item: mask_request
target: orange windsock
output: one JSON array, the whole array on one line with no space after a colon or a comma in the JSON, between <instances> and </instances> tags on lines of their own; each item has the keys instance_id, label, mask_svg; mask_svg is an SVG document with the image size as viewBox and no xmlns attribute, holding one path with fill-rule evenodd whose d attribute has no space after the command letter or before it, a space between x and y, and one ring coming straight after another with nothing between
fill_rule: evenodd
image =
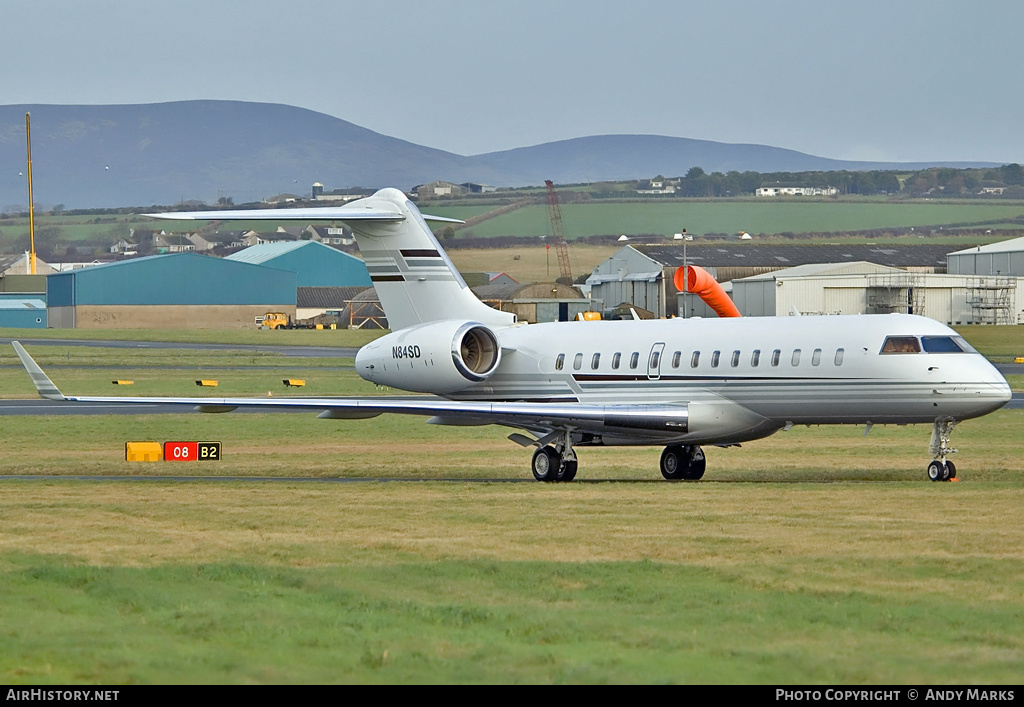
<instances>
[{"instance_id":1,"label":"orange windsock","mask_svg":"<svg viewBox=\"0 0 1024 707\"><path fill-rule=\"evenodd\" d=\"M684 284L684 267L677 268L673 280L677 290L681 292L687 291L696 294L721 317L741 317L740 312L718 282L705 270L697 266L685 266L687 272Z\"/></svg>"}]
</instances>

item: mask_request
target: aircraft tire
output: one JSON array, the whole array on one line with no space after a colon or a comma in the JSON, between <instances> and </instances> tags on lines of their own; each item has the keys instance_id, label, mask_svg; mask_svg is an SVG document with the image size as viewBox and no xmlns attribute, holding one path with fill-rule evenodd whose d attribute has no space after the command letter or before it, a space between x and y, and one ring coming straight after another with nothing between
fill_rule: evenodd
<instances>
[{"instance_id":1,"label":"aircraft tire","mask_svg":"<svg viewBox=\"0 0 1024 707\"><path fill-rule=\"evenodd\" d=\"M557 481L562 464L560 455L553 447L549 446L537 448L533 456L531 467L532 472L536 480L544 482L550 482Z\"/></svg>"},{"instance_id":2,"label":"aircraft tire","mask_svg":"<svg viewBox=\"0 0 1024 707\"><path fill-rule=\"evenodd\" d=\"M706 459L701 446L694 445L691 447L684 447L685 457L689 462L683 473L682 479L690 480L698 480L702 478L706 469Z\"/></svg>"},{"instance_id":3,"label":"aircraft tire","mask_svg":"<svg viewBox=\"0 0 1024 707\"><path fill-rule=\"evenodd\" d=\"M947 474L946 478L949 480L956 479L957 477L956 467L952 461L946 461L945 464Z\"/></svg>"},{"instance_id":4,"label":"aircraft tire","mask_svg":"<svg viewBox=\"0 0 1024 707\"><path fill-rule=\"evenodd\" d=\"M930 480L934 482L943 481L947 479L948 472L944 464L938 460L933 460L928 466L927 473Z\"/></svg>"},{"instance_id":5,"label":"aircraft tire","mask_svg":"<svg viewBox=\"0 0 1024 707\"><path fill-rule=\"evenodd\" d=\"M557 476L556 480L560 482L568 482L573 481L576 475L578 466L578 460L568 460L563 463L560 471Z\"/></svg>"},{"instance_id":6,"label":"aircraft tire","mask_svg":"<svg viewBox=\"0 0 1024 707\"><path fill-rule=\"evenodd\" d=\"M667 480L679 480L685 478L688 456L682 446L676 445L670 445L665 447L662 453L659 466L663 477Z\"/></svg>"}]
</instances>

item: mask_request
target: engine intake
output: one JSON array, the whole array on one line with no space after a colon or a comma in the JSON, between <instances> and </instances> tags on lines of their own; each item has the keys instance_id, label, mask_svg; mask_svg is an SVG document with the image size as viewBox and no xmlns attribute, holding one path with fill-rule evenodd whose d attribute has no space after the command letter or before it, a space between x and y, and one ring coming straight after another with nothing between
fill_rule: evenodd
<instances>
[{"instance_id":1,"label":"engine intake","mask_svg":"<svg viewBox=\"0 0 1024 707\"><path fill-rule=\"evenodd\" d=\"M466 379L475 382L480 382L487 379L497 367L500 360L500 347L493 333L482 325L467 323L456 332L452 344L452 358L457 369Z\"/></svg>"}]
</instances>

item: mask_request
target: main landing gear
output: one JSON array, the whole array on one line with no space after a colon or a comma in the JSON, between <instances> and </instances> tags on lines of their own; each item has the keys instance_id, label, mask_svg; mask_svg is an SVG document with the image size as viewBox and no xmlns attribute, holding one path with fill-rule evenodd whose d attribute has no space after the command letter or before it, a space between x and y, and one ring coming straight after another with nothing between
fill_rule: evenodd
<instances>
[{"instance_id":1,"label":"main landing gear","mask_svg":"<svg viewBox=\"0 0 1024 707\"><path fill-rule=\"evenodd\" d=\"M576 454L572 447L572 430L565 430L553 434L541 440L533 456L531 468L534 476L538 481L553 482L571 481L575 478L578 466Z\"/></svg>"},{"instance_id":2,"label":"main landing gear","mask_svg":"<svg viewBox=\"0 0 1024 707\"><path fill-rule=\"evenodd\" d=\"M533 476L539 481L552 482L572 481L576 475L578 463L575 453L570 447L568 451L570 456L566 456L552 445L538 447L533 456L532 465Z\"/></svg>"},{"instance_id":3,"label":"main landing gear","mask_svg":"<svg viewBox=\"0 0 1024 707\"><path fill-rule=\"evenodd\" d=\"M706 466L706 460L701 447L694 445L670 445L665 448L661 456L660 465L661 472L666 480L699 480L703 476Z\"/></svg>"},{"instance_id":4,"label":"main landing gear","mask_svg":"<svg viewBox=\"0 0 1024 707\"><path fill-rule=\"evenodd\" d=\"M930 444L930 451L935 458L928 466L927 471L928 478L932 481L957 481L956 468L952 461L945 459L948 454L955 453L959 450L949 447L952 430L958 422L952 419L940 418L935 421Z\"/></svg>"}]
</instances>

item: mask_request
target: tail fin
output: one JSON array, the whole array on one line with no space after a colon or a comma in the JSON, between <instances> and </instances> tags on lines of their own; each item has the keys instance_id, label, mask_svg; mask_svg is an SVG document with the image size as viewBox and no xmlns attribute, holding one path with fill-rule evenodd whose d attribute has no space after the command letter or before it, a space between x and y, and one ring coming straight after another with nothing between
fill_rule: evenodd
<instances>
[{"instance_id":1,"label":"tail fin","mask_svg":"<svg viewBox=\"0 0 1024 707\"><path fill-rule=\"evenodd\" d=\"M473 321L492 326L505 326L515 323L515 315L494 309L481 302L469 288L426 224L425 218L444 221L453 220L424 216L401 190L385 188L368 197L351 202L343 206L288 210L224 211L148 214L153 217L167 219L250 219L303 221L316 220L339 220L351 226L392 331L423 323L447 320Z\"/></svg>"},{"instance_id":2,"label":"tail fin","mask_svg":"<svg viewBox=\"0 0 1024 707\"><path fill-rule=\"evenodd\" d=\"M496 326L511 325L516 321L514 315L494 309L484 304L474 295L432 233L418 209L400 190L388 188L352 204L396 210L404 217L401 221L347 221L353 231L392 330L432 321L451 320L470 320Z\"/></svg>"}]
</instances>

